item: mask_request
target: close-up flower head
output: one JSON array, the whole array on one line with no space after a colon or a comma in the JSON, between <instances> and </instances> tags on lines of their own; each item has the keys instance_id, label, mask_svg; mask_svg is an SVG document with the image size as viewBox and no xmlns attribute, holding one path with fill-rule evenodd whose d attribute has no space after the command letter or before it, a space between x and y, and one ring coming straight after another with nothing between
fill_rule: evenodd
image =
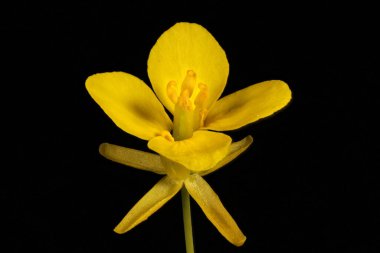
<instances>
[{"instance_id":1,"label":"close-up flower head","mask_svg":"<svg viewBox=\"0 0 380 253\"><path fill-rule=\"evenodd\" d=\"M100 154L106 158L125 165L163 175L162 179L137 202L113 230L118 233L125 233L149 217L180 191L182 195L186 245L187 252L193 252L189 195L193 198L219 232L231 243L237 246L243 245L246 237L221 202L217 195L203 177L229 163L243 152L251 145L253 138L249 136L235 142L225 131L235 130L273 114L286 106L291 99L291 92L287 84L280 80L270 80L254 84L228 95L221 97L228 80L229 70L229 63L225 52L212 35L202 26L194 23L181 22L175 24L163 33L152 48L148 57L147 68L150 86L134 75L124 72L111 72L94 74L87 78L85 85L90 95L101 108L117 126L127 133L147 141L147 146L153 152L146 152L103 142L99 148Z\"/></svg>"}]
</instances>

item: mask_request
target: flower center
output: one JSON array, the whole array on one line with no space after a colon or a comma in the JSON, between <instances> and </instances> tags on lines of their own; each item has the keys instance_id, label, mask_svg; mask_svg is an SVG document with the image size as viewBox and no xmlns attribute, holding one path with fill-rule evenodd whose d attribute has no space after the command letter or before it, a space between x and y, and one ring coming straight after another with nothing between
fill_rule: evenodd
<instances>
[{"instance_id":1,"label":"flower center","mask_svg":"<svg viewBox=\"0 0 380 253\"><path fill-rule=\"evenodd\" d=\"M178 96L177 81L170 81L167 86L167 94L170 100L175 104L174 117L173 138L178 141L193 137L192 136L193 132L203 126L205 118L207 114L206 102L208 97L208 88L206 84L200 83L197 86L196 77L196 73L192 70L188 70L181 86L180 94Z\"/></svg>"}]
</instances>

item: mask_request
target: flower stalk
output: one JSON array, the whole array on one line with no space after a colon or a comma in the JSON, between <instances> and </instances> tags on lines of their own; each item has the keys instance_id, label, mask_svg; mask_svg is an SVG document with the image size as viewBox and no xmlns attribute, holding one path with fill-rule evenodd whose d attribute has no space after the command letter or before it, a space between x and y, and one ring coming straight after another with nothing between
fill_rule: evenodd
<instances>
[{"instance_id":1,"label":"flower stalk","mask_svg":"<svg viewBox=\"0 0 380 253\"><path fill-rule=\"evenodd\" d=\"M184 227L185 239L186 249L186 253L194 253L193 235L192 230L191 210L190 205L190 197L188 192L186 188L182 187L181 191L182 205L183 215Z\"/></svg>"}]
</instances>

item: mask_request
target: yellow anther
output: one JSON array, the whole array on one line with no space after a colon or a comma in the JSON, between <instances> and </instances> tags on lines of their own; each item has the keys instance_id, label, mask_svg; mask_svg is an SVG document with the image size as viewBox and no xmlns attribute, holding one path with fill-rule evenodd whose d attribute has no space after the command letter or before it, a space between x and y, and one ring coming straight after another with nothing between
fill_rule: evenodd
<instances>
[{"instance_id":1,"label":"yellow anther","mask_svg":"<svg viewBox=\"0 0 380 253\"><path fill-rule=\"evenodd\" d=\"M167 94L172 103L176 104L178 100L177 84L174 80L170 81L167 85Z\"/></svg>"},{"instance_id":2,"label":"yellow anther","mask_svg":"<svg viewBox=\"0 0 380 253\"><path fill-rule=\"evenodd\" d=\"M189 96L190 98L196 85L196 73L194 71L190 70L188 70L186 74L186 76L184 80L183 81L181 88L181 93L185 91L186 90L188 90L189 94Z\"/></svg>"},{"instance_id":3,"label":"yellow anther","mask_svg":"<svg viewBox=\"0 0 380 253\"><path fill-rule=\"evenodd\" d=\"M168 141L173 142L175 141L173 137L170 133L169 131L165 130L161 132L160 135L161 136L168 140Z\"/></svg>"},{"instance_id":4,"label":"yellow anther","mask_svg":"<svg viewBox=\"0 0 380 253\"><path fill-rule=\"evenodd\" d=\"M208 110L203 108L204 109L200 109L199 113L200 117L200 123L199 121L200 126L198 127L202 127L204 126L204 122L208 112Z\"/></svg>"},{"instance_id":5,"label":"yellow anther","mask_svg":"<svg viewBox=\"0 0 380 253\"><path fill-rule=\"evenodd\" d=\"M195 131L204 126L204 124L208 111L206 108L202 108L196 107L194 111L193 120L193 130Z\"/></svg>"},{"instance_id":6,"label":"yellow anther","mask_svg":"<svg viewBox=\"0 0 380 253\"><path fill-rule=\"evenodd\" d=\"M206 103L209 95L207 85L202 83L198 83L199 92L194 101L195 106L193 122L193 129L196 130L204 126L204 122L208 112Z\"/></svg>"},{"instance_id":7,"label":"yellow anther","mask_svg":"<svg viewBox=\"0 0 380 253\"><path fill-rule=\"evenodd\" d=\"M200 90L204 90L207 91L208 89L207 85L203 83L199 83L198 86L198 87Z\"/></svg>"},{"instance_id":8,"label":"yellow anther","mask_svg":"<svg viewBox=\"0 0 380 253\"><path fill-rule=\"evenodd\" d=\"M199 82L198 87L200 90L194 102L195 105L201 108L204 108L205 106L205 104L208 98L208 88L206 84L200 83Z\"/></svg>"}]
</instances>

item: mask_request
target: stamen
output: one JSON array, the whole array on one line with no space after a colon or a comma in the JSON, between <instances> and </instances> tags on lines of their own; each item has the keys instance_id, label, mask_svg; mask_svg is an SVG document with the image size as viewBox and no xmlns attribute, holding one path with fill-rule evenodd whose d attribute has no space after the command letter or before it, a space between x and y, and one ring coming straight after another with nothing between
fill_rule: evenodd
<instances>
[{"instance_id":1,"label":"stamen","mask_svg":"<svg viewBox=\"0 0 380 253\"><path fill-rule=\"evenodd\" d=\"M195 105L200 107L202 108L206 107L204 105L206 101L208 98L208 88L206 84L200 83L199 82L198 87L200 90L194 102Z\"/></svg>"},{"instance_id":2,"label":"stamen","mask_svg":"<svg viewBox=\"0 0 380 253\"><path fill-rule=\"evenodd\" d=\"M174 80L170 81L167 85L167 94L172 103L176 104L178 100L177 84Z\"/></svg>"},{"instance_id":3,"label":"stamen","mask_svg":"<svg viewBox=\"0 0 380 253\"><path fill-rule=\"evenodd\" d=\"M200 109L199 113L200 117L199 121L200 119L199 125L200 123L199 127L203 127L204 125L204 123L208 110L204 108L202 109Z\"/></svg>"},{"instance_id":4,"label":"stamen","mask_svg":"<svg viewBox=\"0 0 380 253\"><path fill-rule=\"evenodd\" d=\"M190 70L188 70L185 78L182 84L181 89L181 93L185 91L186 90L188 90L189 94L189 97L191 97L194 89L196 85L196 73L194 71Z\"/></svg>"},{"instance_id":5,"label":"stamen","mask_svg":"<svg viewBox=\"0 0 380 253\"><path fill-rule=\"evenodd\" d=\"M207 85L199 82L198 87L200 90L194 102L195 106L194 115L193 129L196 130L204 126L204 122L208 112L206 105L207 100L209 95Z\"/></svg>"},{"instance_id":6,"label":"stamen","mask_svg":"<svg viewBox=\"0 0 380 253\"><path fill-rule=\"evenodd\" d=\"M168 141L173 142L175 141L173 137L172 136L169 131L165 130L161 132L160 135L161 136L168 140Z\"/></svg>"}]
</instances>

